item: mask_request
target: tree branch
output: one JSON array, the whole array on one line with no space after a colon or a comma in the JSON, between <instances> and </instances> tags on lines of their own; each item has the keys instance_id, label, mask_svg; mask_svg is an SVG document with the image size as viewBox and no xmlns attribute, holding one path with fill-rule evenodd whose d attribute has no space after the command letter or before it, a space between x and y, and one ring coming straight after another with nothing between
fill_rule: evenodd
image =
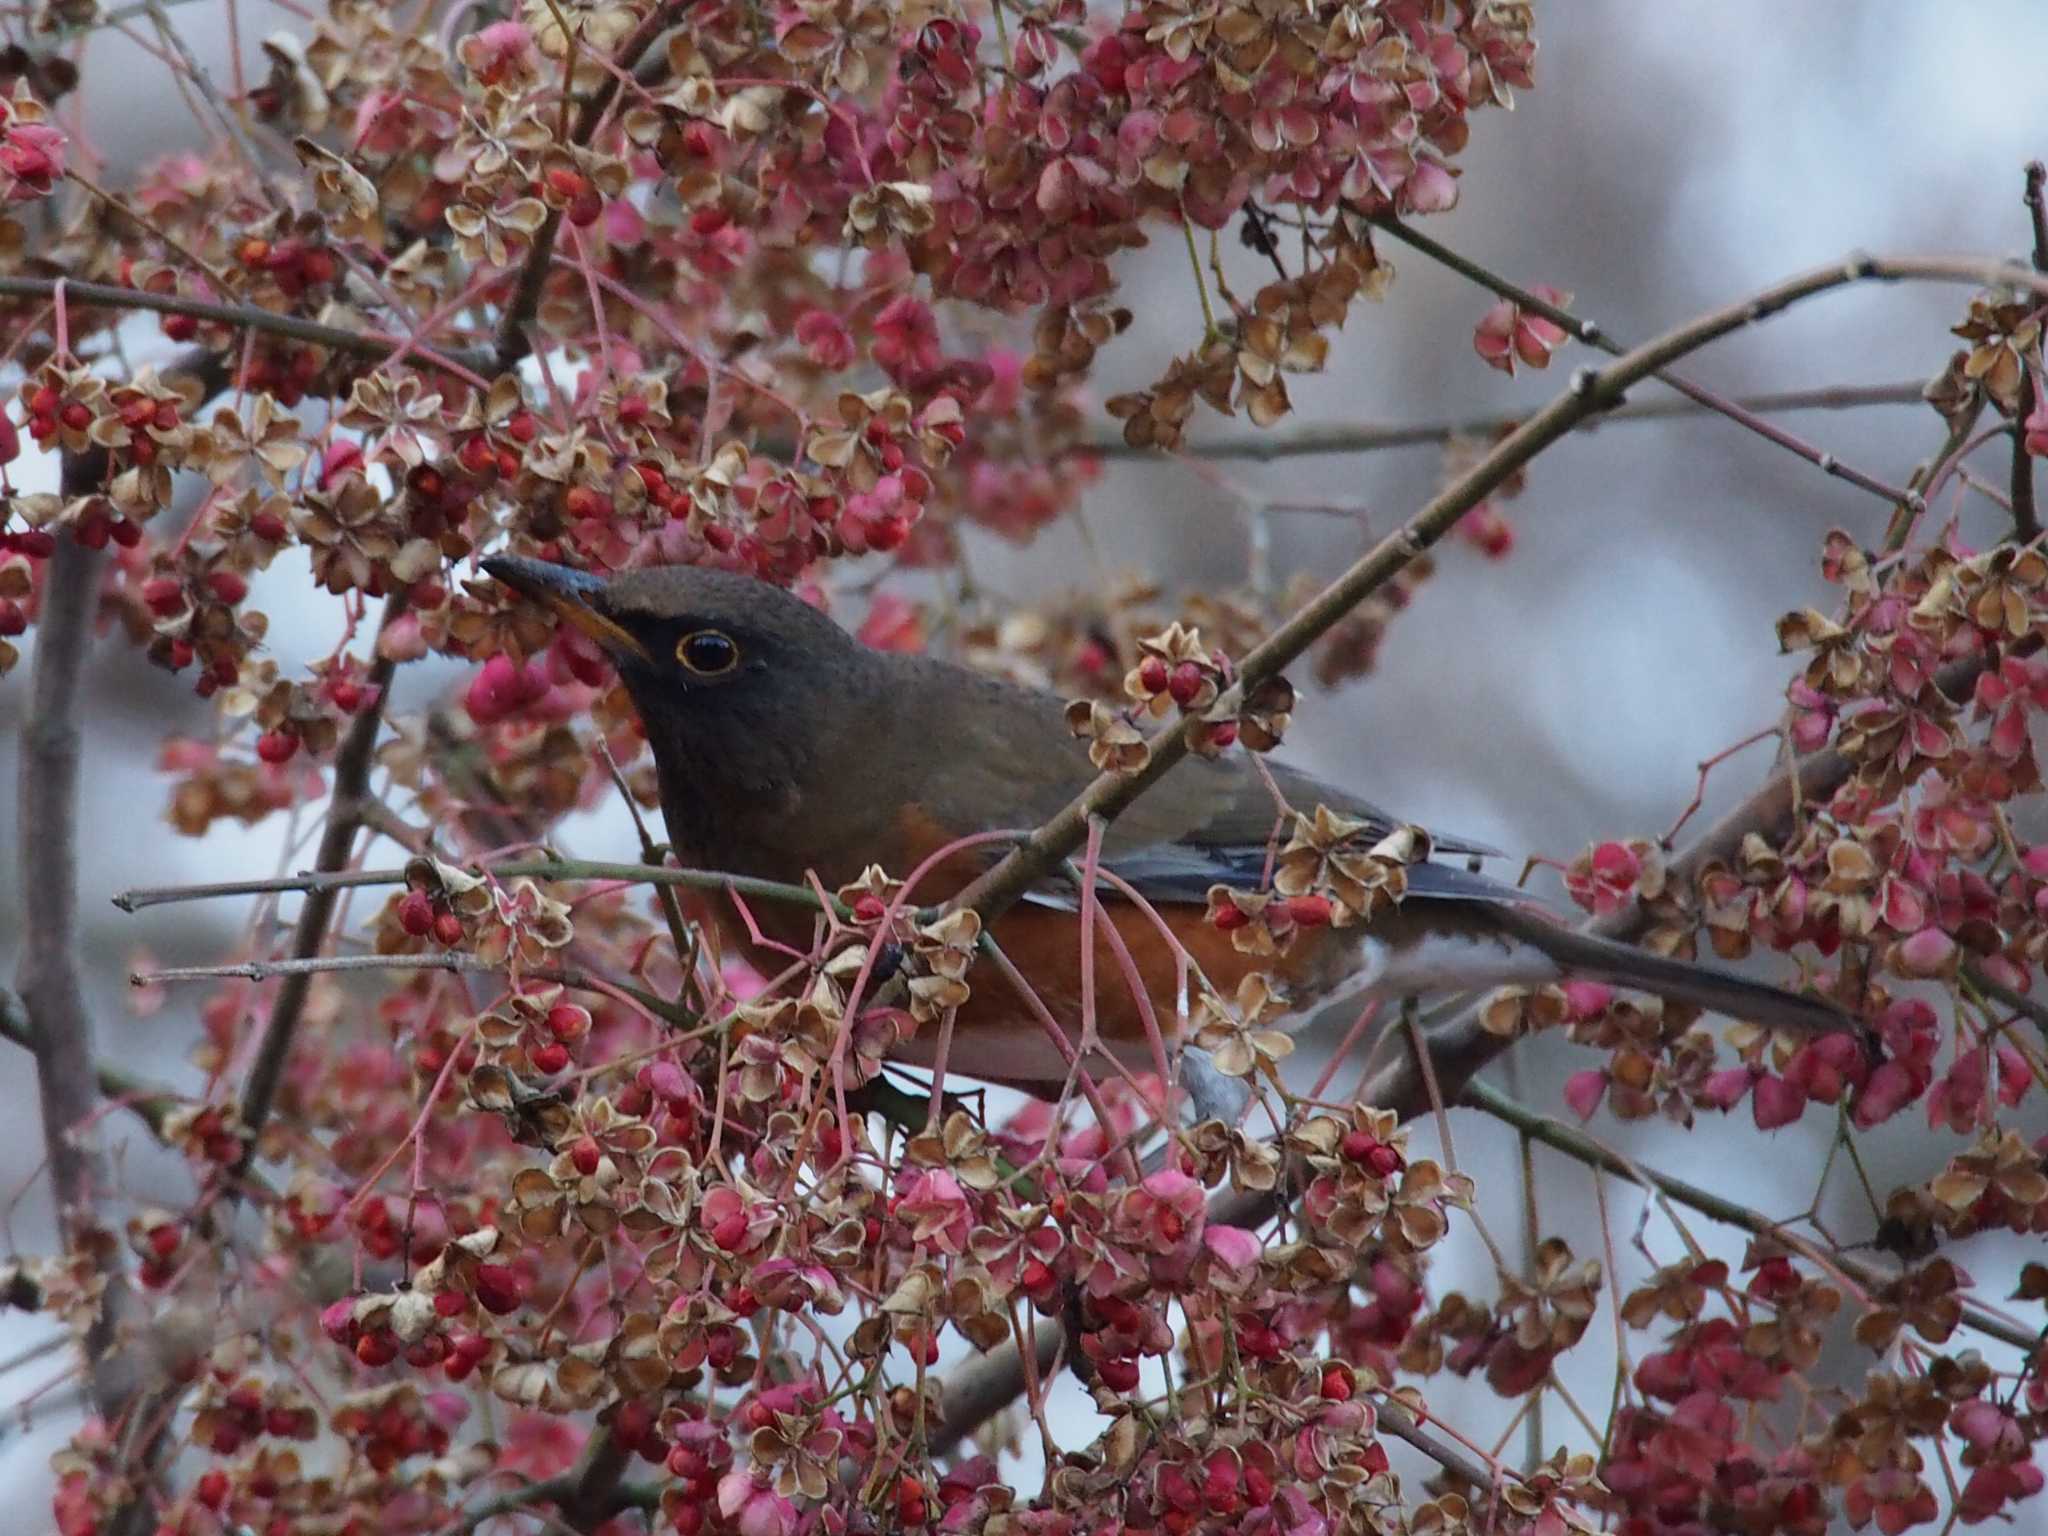
<instances>
[{"instance_id":1,"label":"tree branch","mask_svg":"<svg viewBox=\"0 0 2048 1536\"><path fill-rule=\"evenodd\" d=\"M436 369L468 378L490 364L489 354L440 352L408 339L371 332L357 332L252 306L214 303L177 294L159 294L142 290L79 280L0 275L0 298L53 299L60 283L68 305L150 311L274 335L327 348L332 351L380 361L403 351Z\"/></svg>"},{"instance_id":2,"label":"tree branch","mask_svg":"<svg viewBox=\"0 0 2048 1536\"><path fill-rule=\"evenodd\" d=\"M1444 444L1456 438L1486 439L1515 428L1529 413L1493 413L1458 421L1408 424L1378 427L1337 424L1300 428L1282 433L1245 434L1207 442L1191 442L1172 452L1131 446L1119 436L1089 439L1075 450L1104 459L1168 460L1174 458L1271 462L1297 457L1348 454ZM1916 381L1884 385L1831 387L1743 396L1729 403L1759 415L1811 410L1837 411L1889 405L1924 405L1924 384ZM1642 422L1688 417L1719 409L1685 397L1625 403L1575 424L1575 432L1590 433L1611 423Z\"/></svg>"},{"instance_id":3,"label":"tree branch","mask_svg":"<svg viewBox=\"0 0 2048 1536\"><path fill-rule=\"evenodd\" d=\"M18 752L20 955L16 979L36 1072L46 1154L62 1242L72 1252L98 1252L101 1158L90 1122L100 1100L92 1060L92 1026L79 958L76 926L78 795L81 749L77 694L98 604L102 554L61 537L45 568L36 638L30 706ZM84 1339L91 1402L103 1421L113 1425L133 1398L139 1379L132 1351L120 1347L120 1336L132 1316L135 1303L115 1247L99 1263L105 1285L99 1310ZM106 458L98 451L62 457L62 488L66 495L85 495L105 476Z\"/></svg>"},{"instance_id":4,"label":"tree branch","mask_svg":"<svg viewBox=\"0 0 2048 1536\"><path fill-rule=\"evenodd\" d=\"M1352 209L1371 224L1480 285L1563 328L1581 342L1615 356L1621 356L1624 348L1596 323L1580 317L1504 279L1409 226L1393 214L1373 215ZM1911 502L1914 493L1891 486L1839 460L1835 456L1770 423L1754 409L1661 368L1652 376L1711 411L1717 412L1823 470L1827 474L1879 496L1896 505Z\"/></svg>"},{"instance_id":5,"label":"tree branch","mask_svg":"<svg viewBox=\"0 0 2048 1536\"><path fill-rule=\"evenodd\" d=\"M528 330L537 312L562 217L561 210L550 208L542 226L536 231L512 296L502 315L493 351L495 372L502 375L518 365L533 349ZM569 138L578 147L589 144L643 53L685 8L681 0L663 0L639 24L620 46L600 87L582 104ZM578 44L572 37L565 70L573 71Z\"/></svg>"},{"instance_id":6,"label":"tree branch","mask_svg":"<svg viewBox=\"0 0 2048 1536\"><path fill-rule=\"evenodd\" d=\"M711 892L733 892L747 898L777 901L818 910L818 894L809 888L719 871L543 856L468 867L499 880L528 877L546 880L596 880L690 888ZM113 903L127 913L167 903L294 891L332 891L356 887L394 885L404 882L404 869L388 868L373 870L310 871L287 877L136 889L118 894Z\"/></svg>"},{"instance_id":7,"label":"tree branch","mask_svg":"<svg viewBox=\"0 0 2048 1536\"><path fill-rule=\"evenodd\" d=\"M1469 1082L1460 1097L1465 1105L1493 1116L1533 1139L1580 1162L1658 1192L1721 1223L1764 1237L1784 1237L1786 1225L1734 1200L1655 1169L1643 1167L1624 1159L1575 1127L1532 1110L1484 1082ZM2031 1350L2039 1340L2038 1331L2014 1325L1971 1303L1962 1303L1963 1322L1973 1330L2023 1350ZM1881 1290L1897 1278L1881 1266L1854 1254L1831 1253L1828 1260L1868 1289Z\"/></svg>"},{"instance_id":8,"label":"tree branch","mask_svg":"<svg viewBox=\"0 0 2048 1536\"><path fill-rule=\"evenodd\" d=\"M2039 358L2024 366L2015 417L2009 487L2015 541L2023 543L2032 541L2041 531L2036 509L2033 461L2026 444L2026 422L2044 397ZM2029 211L2033 240L2031 258L2035 271L2048 274L2048 195L2044 195L2044 185L2048 185L2048 166L2036 160L2025 168L2023 202Z\"/></svg>"},{"instance_id":9,"label":"tree branch","mask_svg":"<svg viewBox=\"0 0 2048 1536\"><path fill-rule=\"evenodd\" d=\"M344 869L363 819L363 808L376 742L395 670L395 661L379 652L366 680L375 697L354 719L337 753L331 804L316 859L316 870L327 874ZM248 1139L233 1172L239 1177L255 1158L261 1131L268 1119L312 981L311 973L288 974L276 995L241 1097L240 1116ZM338 897L336 886L308 890L294 933L290 956L301 961L315 958L323 946ZM407 610L403 591L386 598L379 637Z\"/></svg>"}]
</instances>

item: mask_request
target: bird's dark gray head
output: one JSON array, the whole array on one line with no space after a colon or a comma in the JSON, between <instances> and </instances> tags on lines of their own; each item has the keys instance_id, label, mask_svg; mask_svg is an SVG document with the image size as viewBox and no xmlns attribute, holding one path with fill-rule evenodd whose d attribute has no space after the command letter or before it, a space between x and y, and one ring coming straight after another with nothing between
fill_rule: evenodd
<instances>
[{"instance_id":1,"label":"bird's dark gray head","mask_svg":"<svg viewBox=\"0 0 2048 1536\"><path fill-rule=\"evenodd\" d=\"M787 591L747 575L688 566L647 567L607 578L538 560L499 555L482 561L485 571L514 590L542 604L595 640L618 665L630 685L649 684L686 692L743 688L765 678L772 687L796 681L804 672L837 670L869 654L831 619Z\"/></svg>"},{"instance_id":2,"label":"bird's dark gray head","mask_svg":"<svg viewBox=\"0 0 2048 1536\"><path fill-rule=\"evenodd\" d=\"M871 710L884 687L881 658L816 609L790 593L751 576L687 566L644 568L608 578L537 560L500 555L481 562L487 573L593 638L614 662L644 723L670 808L717 806L729 813L786 802L795 787L872 720ZM673 837L708 853L713 828L703 824L671 829Z\"/></svg>"}]
</instances>

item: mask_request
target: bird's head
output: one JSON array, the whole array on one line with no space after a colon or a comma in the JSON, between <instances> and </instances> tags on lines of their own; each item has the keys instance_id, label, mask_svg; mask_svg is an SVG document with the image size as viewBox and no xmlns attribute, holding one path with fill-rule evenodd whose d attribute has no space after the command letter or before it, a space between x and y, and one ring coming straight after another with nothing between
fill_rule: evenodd
<instances>
[{"instance_id":1,"label":"bird's head","mask_svg":"<svg viewBox=\"0 0 2048 1536\"><path fill-rule=\"evenodd\" d=\"M875 691L878 656L801 598L752 576L688 566L648 567L607 578L532 559L500 555L481 562L487 573L593 639L614 663L634 700L665 782L759 797L796 782L817 758L835 751L860 722Z\"/></svg>"},{"instance_id":2,"label":"bird's head","mask_svg":"<svg viewBox=\"0 0 2048 1536\"><path fill-rule=\"evenodd\" d=\"M837 671L864 654L863 648L825 615L785 590L744 574L686 566L646 567L607 578L534 559L501 555L483 560L483 568L503 584L547 608L597 643L613 661L638 698L645 687L673 696L732 690L767 693L816 673Z\"/></svg>"}]
</instances>

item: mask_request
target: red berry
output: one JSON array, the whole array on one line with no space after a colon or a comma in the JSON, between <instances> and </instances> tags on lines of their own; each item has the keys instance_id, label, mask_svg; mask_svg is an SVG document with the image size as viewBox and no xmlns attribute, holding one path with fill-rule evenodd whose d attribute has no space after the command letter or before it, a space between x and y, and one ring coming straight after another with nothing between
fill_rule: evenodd
<instances>
[{"instance_id":1,"label":"red berry","mask_svg":"<svg viewBox=\"0 0 2048 1536\"><path fill-rule=\"evenodd\" d=\"M453 946L461 942L464 932L461 920L452 911L444 911L436 914L433 924L433 931L435 939L445 946Z\"/></svg>"},{"instance_id":2,"label":"red berry","mask_svg":"<svg viewBox=\"0 0 2048 1536\"><path fill-rule=\"evenodd\" d=\"M475 1278L475 1292L478 1303L495 1315L504 1315L516 1309L521 1304L523 1288L517 1271L505 1265L484 1264L477 1267Z\"/></svg>"},{"instance_id":3,"label":"red berry","mask_svg":"<svg viewBox=\"0 0 2048 1536\"><path fill-rule=\"evenodd\" d=\"M486 477L495 474L497 469L497 457L496 450L486 437L481 434L468 438L461 446L457 453L457 459L466 472L479 477Z\"/></svg>"},{"instance_id":4,"label":"red berry","mask_svg":"<svg viewBox=\"0 0 2048 1536\"><path fill-rule=\"evenodd\" d=\"M928 1516L928 1503L923 1483L914 1476L904 1475L898 1482L895 1492L895 1503L897 1515L902 1524L909 1527L923 1526Z\"/></svg>"},{"instance_id":5,"label":"red berry","mask_svg":"<svg viewBox=\"0 0 2048 1536\"><path fill-rule=\"evenodd\" d=\"M60 417L65 427L76 432L86 431L92 424L95 415L90 408L81 402L74 401L64 405L60 413Z\"/></svg>"},{"instance_id":6,"label":"red berry","mask_svg":"<svg viewBox=\"0 0 2048 1536\"><path fill-rule=\"evenodd\" d=\"M1297 925L1303 927L1318 927L1328 925L1332 919L1334 909L1329 899L1318 894L1311 893L1290 898L1286 905L1287 916Z\"/></svg>"},{"instance_id":7,"label":"red berry","mask_svg":"<svg viewBox=\"0 0 2048 1536\"><path fill-rule=\"evenodd\" d=\"M1249 926L1253 916L1233 902L1225 901L1214 909L1211 915L1212 925L1221 931L1230 932Z\"/></svg>"},{"instance_id":8,"label":"red berry","mask_svg":"<svg viewBox=\"0 0 2048 1536\"><path fill-rule=\"evenodd\" d=\"M1167 690L1170 679L1169 669L1162 658L1148 655L1141 663L1139 669L1139 683L1148 695L1156 695Z\"/></svg>"},{"instance_id":9,"label":"red berry","mask_svg":"<svg viewBox=\"0 0 2048 1536\"><path fill-rule=\"evenodd\" d=\"M1041 1260L1034 1258L1026 1262L1019 1275L1019 1285L1033 1301L1043 1302L1050 1299L1056 1287L1056 1276L1049 1266Z\"/></svg>"},{"instance_id":10,"label":"red berry","mask_svg":"<svg viewBox=\"0 0 2048 1536\"><path fill-rule=\"evenodd\" d=\"M598 1172L603 1158L603 1150L594 1137L586 1134L578 1139L571 1148L570 1156L573 1165L582 1176L591 1177Z\"/></svg>"},{"instance_id":11,"label":"red berry","mask_svg":"<svg viewBox=\"0 0 2048 1536\"><path fill-rule=\"evenodd\" d=\"M263 734L256 743L257 754L265 763L275 766L284 764L296 755L300 745L298 735L284 730L273 730Z\"/></svg>"},{"instance_id":12,"label":"red berry","mask_svg":"<svg viewBox=\"0 0 2048 1536\"><path fill-rule=\"evenodd\" d=\"M177 612L183 605L183 585L176 577L161 575L147 579L140 587L139 594L145 605L160 617L167 617Z\"/></svg>"},{"instance_id":13,"label":"red berry","mask_svg":"<svg viewBox=\"0 0 2048 1536\"><path fill-rule=\"evenodd\" d=\"M0 599L0 637L11 637L21 635L27 629L27 616L18 603L10 599Z\"/></svg>"},{"instance_id":14,"label":"red berry","mask_svg":"<svg viewBox=\"0 0 2048 1536\"><path fill-rule=\"evenodd\" d=\"M581 1039L588 1034L592 1023L591 1014L581 1006L567 1003L560 1003L551 1008L546 1019L547 1028L557 1041L573 1042Z\"/></svg>"},{"instance_id":15,"label":"red berry","mask_svg":"<svg viewBox=\"0 0 2048 1536\"><path fill-rule=\"evenodd\" d=\"M248 594L248 582L241 574L230 569L221 569L210 572L206 578L206 585L215 598L223 604L232 605L240 603Z\"/></svg>"},{"instance_id":16,"label":"red berry","mask_svg":"<svg viewBox=\"0 0 2048 1536\"><path fill-rule=\"evenodd\" d=\"M425 890L413 889L407 891L398 904L397 918L404 931L415 937L424 937L433 930L435 921L432 899Z\"/></svg>"},{"instance_id":17,"label":"red berry","mask_svg":"<svg viewBox=\"0 0 2048 1536\"><path fill-rule=\"evenodd\" d=\"M870 892L858 897L853 904L852 913L856 922L869 923L879 922L886 914L886 904L880 896Z\"/></svg>"},{"instance_id":18,"label":"red berry","mask_svg":"<svg viewBox=\"0 0 2048 1536\"><path fill-rule=\"evenodd\" d=\"M570 1063L570 1053L567 1046L558 1041L550 1041L536 1048L531 1054L532 1061L537 1070L547 1075L553 1075L566 1069Z\"/></svg>"},{"instance_id":19,"label":"red berry","mask_svg":"<svg viewBox=\"0 0 2048 1536\"><path fill-rule=\"evenodd\" d=\"M1191 706L1207 687L1208 679L1202 667L1197 662L1187 661L1181 663L1172 670L1168 683L1168 691L1176 703L1184 708Z\"/></svg>"},{"instance_id":20,"label":"red berry","mask_svg":"<svg viewBox=\"0 0 2048 1536\"><path fill-rule=\"evenodd\" d=\"M252 534L266 542L281 543L287 536L288 530L284 519L274 511L259 511L251 519L249 527Z\"/></svg>"},{"instance_id":21,"label":"red berry","mask_svg":"<svg viewBox=\"0 0 2048 1536\"><path fill-rule=\"evenodd\" d=\"M1138 1386L1140 1374L1137 1361L1129 1357L1119 1357L1098 1362L1098 1372L1103 1382L1117 1392L1128 1393Z\"/></svg>"},{"instance_id":22,"label":"red berry","mask_svg":"<svg viewBox=\"0 0 2048 1536\"><path fill-rule=\"evenodd\" d=\"M373 1332L365 1333L357 1339L354 1351L359 1361L368 1366L376 1367L388 1364L398 1356L400 1346L396 1336L388 1330L382 1329Z\"/></svg>"},{"instance_id":23,"label":"red berry","mask_svg":"<svg viewBox=\"0 0 2048 1536\"><path fill-rule=\"evenodd\" d=\"M213 1468L202 1474L194 1486L194 1496L197 1502L210 1509L218 1510L225 1502L229 1487L228 1475L220 1468Z\"/></svg>"},{"instance_id":24,"label":"red berry","mask_svg":"<svg viewBox=\"0 0 2048 1536\"><path fill-rule=\"evenodd\" d=\"M1322 1398L1337 1402L1349 1401L1353 1395L1354 1387L1349 1367L1337 1362L1332 1362L1325 1365L1322 1373L1320 1390Z\"/></svg>"}]
</instances>

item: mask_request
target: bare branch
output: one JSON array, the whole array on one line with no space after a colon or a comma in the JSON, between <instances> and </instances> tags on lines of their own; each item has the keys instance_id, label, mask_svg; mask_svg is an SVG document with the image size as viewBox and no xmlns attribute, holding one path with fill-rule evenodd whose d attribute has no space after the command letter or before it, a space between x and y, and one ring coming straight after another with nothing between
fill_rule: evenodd
<instances>
[{"instance_id":1,"label":"bare branch","mask_svg":"<svg viewBox=\"0 0 2048 1536\"><path fill-rule=\"evenodd\" d=\"M1645 1168L1617 1155L1577 1128L1529 1109L1486 1083L1475 1081L1466 1085L1460 1102L1503 1121L1533 1139L1583 1163L1656 1190L1670 1198L1727 1225L1761 1236L1787 1237L1786 1224L1772 1220L1756 1210L1659 1170ZM2023 1350L2031 1350L2038 1341L2038 1331L2017 1326L1974 1304L1962 1303L1963 1323L1980 1333ZM1879 1265L1857 1255L1835 1252L1828 1259L1860 1284L1876 1290L1897 1278Z\"/></svg>"},{"instance_id":2,"label":"bare branch","mask_svg":"<svg viewBox=\"0 0 2048 1536\"><path fill-rule=\"evenodd\" d=\"M335 872L345 868L361 824L374 751L396 664L380 651L366 680L375 697L355 718L337 753L331 804L316 859L318 872ZM241 1118L249 1138L234 1172L243 1173L254 1158L263 1125L267 1122L311 984L310 973L288 974L275 999L241 1098ZM302 905L292 942L292 958L309 960L320 954L339 893L332 887L309 890ZM379 636L407 610L402 591L386 599Z\"/></svg>"},{"instance_id":3,"label":"bare branch","mask_svg":"<svg viewBox=\"0 0 2048 1536\"><path fill-rule=\"evenodd\" d=\"M499 880L527 877L546 880L589 880L690 888L711 892L733 892L748 898L783 902L816 910L820 907L817 893L806 887L717 871L543 856L470 867ZM354 887L396 885L405 881L404 869L388 868L373 870L309 871L288 877L136 889L116 895L113 903L127 913L167 903L296 891L335 891Z\"/></svg>"},{"instance_id":4,"label":"bare branch","mask_svg":"<svg viewBox=\"0 0 2048 1536\"><path fill-rule=\"evenodd\" d=\"M1375 427L1337 424L1301 428L1281 433L1239 435L1207 442L1189 442L1173 452L1131 446L1119 436L1090 439L1077 450L1105 459L1162 460L1176 458L1270 462L1299 457L1352 454L1422 446L1439 446L1457 438L1486 439L1515 428L1529 413L1494 413L1460 420ZM1727 402L1758 415L1814 410L1837 411L1879 406L1924 404L1923 383L1913 381L1882 385L1834 387L1758 394ZM1591 433L1609 424L1669 420L1720 409L1682 397L1625 403L1575 425L1574 432Z\"/></svg>"},{"instance_id":5,"label":"bare branch","mask_svg":"<svg viewBox=\"0 0 2048 1536\"><path fill-rule=\"evenodd\" d=\"M1528 311L1557 324L1582 343L1620 357L1625 349L1602 328L1502 278L1391 215L1363 215L1375 226ZM1770 423L1754 409L1661 368L1652 376L1704 407L1725 416L1837 478L1897 504L1911 501L1911 492L1894 487L1846 464L1831 454Z\"/></svg>"},{"instance_id":6,"label":"bare branch","mask_svg":"<svg viewBox=\"0 0 2048 1536\"><path fill-rule=\"evenodd\" d=\"M513 294L501 317L494 349L494 372L502 375L516 366L533 351L529 328L538 310L561 220L562 211L551 208L534 236ZM643 54L685 8L680 0L666 0L646 15L620 46L603 83L582 105L570 135L572 144L587 145L596 133L621 90L623 78L630 75ZM573 53L567 67L573 69Z\"/></svg>"},{"instance_id":7,"label":"bare branch","mask_svg":"<svg viewBox=\"0 0 2048 1536\"><path fill-rule=\"evenodd\" d=\"M2010 498L2015 541L2029 542L2041 533L2035 500L2033 457L2026 446L2027 422L2044 398L2038 352L2034 360L2024 365L2014 424L2010 481ZM2026 167L2023 200L2029 211L2033 238L2032 261L2035 271L2048 274L2048 193L2044 193L2044 184L2048 184L2048 166L2037 160Z\"/></svg>"},{"instance_id":8,"label":"bare branch","mask_svg":"<svg viewBox=\"0 0 2048 1536\"><path fill-rule=\"evenodd\" d=\"M68 279L0 275L0 298L52 299L61 281L67 303L77 306L151 311L275 335L327 348L332 351L381 361L401 351L438 370L467 376L478 371L474 364L490 365L488 355L443 353L406 338L371 332L357 332L251 306L219 304L184 296Z\"/></svg>"},{"instance_id":9,"label":"bare branch","mask_svg":"<svg viewBox=\"0 0 2048 1536\"><path fill-rule=\"evenodd\" d=\"M84 1341L90 1398L96 1412L111 1425L131 1401L139 1380L133 1353L118 1342L135 1306L117 1250L97 1244L103 1170L91 1119L100 1099L92 1061L92 1022L85 994L76 932L78 797L81 749L77 696L98 603L102 556L66 536L50 556L43 584L29 710L21 735L18 758L20 953L16 980L36 1067L38 1094L50 1178L62 1242L72 1252L103 1252L101 1305ZM107 470L103 453L65 454L61 485L67 495L85 494L99 483Z\"/></svg>"}]
</instances>

